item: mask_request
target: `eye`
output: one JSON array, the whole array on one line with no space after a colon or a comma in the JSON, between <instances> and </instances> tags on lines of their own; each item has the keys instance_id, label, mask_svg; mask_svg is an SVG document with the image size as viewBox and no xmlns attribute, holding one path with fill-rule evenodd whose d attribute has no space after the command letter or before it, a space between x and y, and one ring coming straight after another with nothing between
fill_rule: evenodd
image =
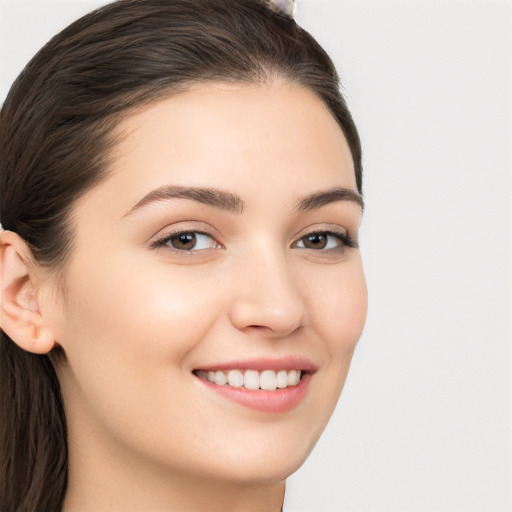
<instances>
[{"instance_id":1,"label":"eye","mask_svg":"<svg viewBox=\"0 0 512 512\"><path fill-rule=\"evenodd\" d=\"M344 246L351 247L357 247L357 244L347 235L343 233L325 232L313 232L299 239L295 245L295 247L308 249L328 251L337 250L342 250Z\"/></svg>"},{"instance_id":2,"label":"eye","mask_svg":"<svg viewBox=\"0 0 512 512\"><path fill-rule=\"evenodd\" d=\"M162 247L167 247L179 251L185 251L189 252L220 248L220 244L209 234L193 231L188 231L171 234L153 243L153 247L157 248Z\"/></svg>"}]
</instances>

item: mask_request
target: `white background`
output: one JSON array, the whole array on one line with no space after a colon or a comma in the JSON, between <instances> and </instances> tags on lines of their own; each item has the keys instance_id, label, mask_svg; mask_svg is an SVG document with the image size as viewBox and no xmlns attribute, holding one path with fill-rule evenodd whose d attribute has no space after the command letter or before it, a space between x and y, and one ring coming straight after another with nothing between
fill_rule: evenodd
<instances>
[{"instance_id":1,"label":"white background","mask_svg":"<svg viewBox=\"0 0 512 512\"><path fill-rule=\"evenodd\" d=\"M350 107L360 131L364 150L366 211L362 228L362 244L370 295L368 324L356 352L346 387L332 421L306 465L289 480L285 510L305 512L493 512L512 511L512 92L512 1L441 0L300 0L298 20L328 49L339 69ZM45 41L75 18L104 2L100 1L0 0L0 102L22 67Z\"/></svg>"}]
</instances>

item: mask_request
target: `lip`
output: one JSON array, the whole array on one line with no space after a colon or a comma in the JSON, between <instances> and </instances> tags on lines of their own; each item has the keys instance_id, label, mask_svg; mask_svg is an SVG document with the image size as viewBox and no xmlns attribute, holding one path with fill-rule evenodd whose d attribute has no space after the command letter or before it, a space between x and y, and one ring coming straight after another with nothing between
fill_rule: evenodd
<instances>
[{"instance_id":1,"label":"lip","mask_svg":"<svg viewBox=\"0 0 512 512\"><path fill-rule=\"evenodd\" d=\"M198 367L193 371L217 371L238 369L241 370L255 370L259 371L270 370L276 371L287 370L300 370L307 374L312 374L316 372L319 367L307 359L295 356L276 359L272 358L262 358L246 360L240 360L221 363Z\"/></svg>"},{"instance_id":2,"label":"lip","mask_svg":"<svg viewBox=\"0 0 512 512\"><path fill-rule=\"evenodd\" d=\"M197 368L197 371L217 371L237 369L242 370L255 370L259 371L270 370L278 371L283 370L302 370L303 376L299 383L294 386L272 391L261 390L250 390L243 387L238 388L227 385L220 385L210 382L194 373L195 377L208 389L220 395L228 400L259 412L274 414L284 413L290 411L298 406L306 396L314 373L318 370L317 366L308 360L295 357L290 357L277 360L266 358L238 361L234 361Z\"/></svg>"}]
</instances>

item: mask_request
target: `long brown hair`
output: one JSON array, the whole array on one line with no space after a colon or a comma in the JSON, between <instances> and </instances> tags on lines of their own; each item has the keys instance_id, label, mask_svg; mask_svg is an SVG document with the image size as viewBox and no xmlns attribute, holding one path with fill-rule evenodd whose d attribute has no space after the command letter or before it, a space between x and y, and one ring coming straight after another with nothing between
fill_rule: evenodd
<instances>
[{"instance_id":1,"label":"long brown hair","mask_svg":"<svg viewBox=\"0 0 512 512\"><path fill-rule=\"evenodd\" d=\"M52 39L30 62L13 85L0 113L0 220L4 229L14 231L26 241L38 263L58 272L62 268L73 245L73 229L69 213L75 201L108 173L109 151L114 143L110 135L121 117L138 107L200 83L215 82L267 83L279 78L310 88L326 104L348 141L355 167L357 188L362 192L361 149L357 131L339 89L339 81L332 61L314 39L291 19L272 12L262 0L121 0L107 5L81 18ZM67 485L67 447L65 414L54 366L58 353L36 355L25 352L0 331L0 511L56 511L61 509Z\"/></svg>"}]
</instances>

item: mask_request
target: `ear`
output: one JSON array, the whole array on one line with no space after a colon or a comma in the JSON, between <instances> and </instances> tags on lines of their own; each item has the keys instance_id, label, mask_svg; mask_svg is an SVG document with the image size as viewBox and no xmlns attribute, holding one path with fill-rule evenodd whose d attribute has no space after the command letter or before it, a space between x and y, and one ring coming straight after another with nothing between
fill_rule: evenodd
<instances>
[{"instance_id":1,"label":"ear","mask_svg":"<svg viewBox=\"0 0 512 512\"><path fill-rule=\"evenodd\" d=\"M43 354L50 352L55 344L52 332L46 325L42 316L39 301L42 281L38 267L26 242L15 233L8 231L0 231L0 327L13 341L23 349L32 353Z\"/></svg>"}]
</instances>

